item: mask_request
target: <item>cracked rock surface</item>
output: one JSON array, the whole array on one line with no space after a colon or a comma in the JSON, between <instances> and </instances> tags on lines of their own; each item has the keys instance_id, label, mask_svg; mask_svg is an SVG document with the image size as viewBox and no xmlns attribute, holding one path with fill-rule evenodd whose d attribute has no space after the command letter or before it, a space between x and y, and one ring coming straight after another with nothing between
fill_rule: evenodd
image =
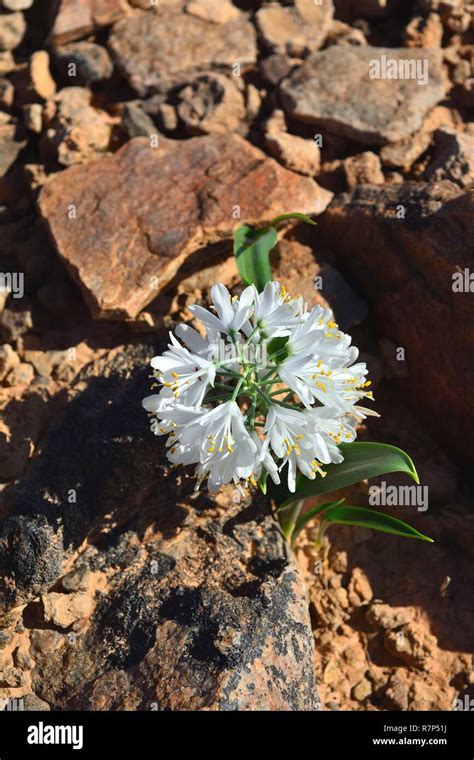
<instances>
[{"instance_id":1,"label":"cracked rock surface","mask_svg":"<svg viewBox=\"0 0 474 760\"><path fill-rule=\"evenodd\" d=\"M151 349L139 347L122 351L108 365L106 377L94 378L90 367L78 381L77 394L50 433L28 477L7 495L8 513L0 528L1 585L0 601L4 630L12 655L28 651L27 674L34 694L53 709L266 710L316 710L319 705L311 664L313 645L307 602L298 572L266 502L257 498L233 502L229 488L214 499L192 491L192 482L170 471L158 441L147 433L147 421L135 405L146 390L146 372L142 369ZM11 676L11 687L21 685Z\"/></svg>"},{"instance_id":2,"label":"cracked rock surface","mask_svg":"<svg viewBox=\"0 0 474 760\"><path fill-rule=\"evenodd\" d=\"M46 220L58 251L81 286L96 315L118 317L135 316L170 281L186 258L210 244L230 239L235 223L232 213L237 207L248 223L263 223L284 212L290 195L295 206L306 214L319 214L326 208L332 196L330 192L319 187L314 180L293 174L236 134L192 138L184 142L164 140L158 148L152 148L147 138L135 138L116 154L56 175L45 185L39 200L40 211ZM73 218L68 218L69 208L75 209Z\"/></svg>"}]
</instances>

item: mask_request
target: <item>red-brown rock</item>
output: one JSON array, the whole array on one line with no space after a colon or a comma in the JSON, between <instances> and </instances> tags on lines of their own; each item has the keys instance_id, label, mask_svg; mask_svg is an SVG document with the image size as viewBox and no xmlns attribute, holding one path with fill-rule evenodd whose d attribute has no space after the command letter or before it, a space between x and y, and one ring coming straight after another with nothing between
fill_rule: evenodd
<instances>
[{"instance_id":1,"label":"red-brown rock","mask_svg":"<svg viewBox=\"0 0 474 760\"><path fill-rule=\"evenodd\" d=\"M405 349L408 375L404 385L419 415L445 448L466 462L471 458L474 447L474 416L471 393L474 382L474 301L468 285L460 290L453 279L473 270L471 242L474 236L474 193L466 193L449 181L435 183L410 183L380 187L367 185L356 188L352 193L337 197L319 221L316 234L337 253L338 266L350 276L373 309L379 332Z\"/></svg>"},{"instance_id":2,"label":"red-brown rock","mask_svg":"<svg viewBox=\"0 0 474 760\"><path fill-rule=\"evenodd\" d=\"M82 38L102 27L109 26L127 13L127 5L125 0L60 0L59 8L55 17L51 35L51 41L56 44L60 44Z\"/></svg>"},{"instance_id":3,"label":"red-brown rock","mask_svg":"<svg viewBox=\"0 0 474 760\"><path fill-rule=\"evenodd\" d=\"M234 133L221 136L198 137L185 141L161 141L158 148L152 148L148 138L136 138L114 155L81 167L75 167L52 178L43 189L39 201L40 210L46 220L59 253L82 288L93 311L100 316L116 318L133 317L165 287L188 256L209 244L230 238L236 223L235 214L240 212L242 223L262 223L291 208L309 214L320 214L332 196L312 180L291 173ZM75 208L75 218L69 218L67 210Z\"/></svg>"},{"instance_id":4,"label":"red-brown rock","mask_svg":"<svg viewBox=\"0 0 474 760\"><path fill-rule=\"evenodd\" d=\"M266 5L256 12L256 21L260 32L266 44L273 52L298 57L320 48L324 41L333 20L334 8L332 0L326 0L322 3L317 4L312 0L295 0L291 6L283 6L277 3Z\"/></svg>"},{"instance_id":5,"label":"red-brown rock","mask_svg":"<svg viewBox=\"0 0 474 760\"><path fill-rule=\"evenodd\" d=\"M193 481L166 466L165 450L149 432L146 415L137 414L136 403L146 390L150 348L142 346L110 353L81 374L75 400L66 406L65 415L45 440L41 455L35 459L35 472L9 493L8 516L0 518L0 609L3 635L12 636L14 623L5 627L6 612L23 602L31 660L24 691L32 691L55 710L318 710L319 704L312 667L313 644L307 600L301 577L268 503L256 492L237 498L231 486L215 497L193 491ZM69 503L67 496L72 483L78 490L77 503ZM86 545L93 534L94 545Z\"/></svg>"},{"instance_id":6,"label":"red-brown rock","mask_svg":"<svg viewBox=\"0 0 474 760\"><path fill-rule=\"evenodd\" d=\"M253 26L246 15L240 11L238 17L222 24L212 23L196 16L184 13L173 7L158 7L152 11L141 12L114 25L109 41L109 46L119 66L131 85L141 96L187 82L192 71L214 68L218 70L223 68L238 75L249 65L255 63L257 57L256 34Z\"/></svg>"},{"instance_id":7,"label":"red-brown rock","mask_svg":"<svg viewBox=\"0 0 474 760\"><path fill-rule=\"evenodd\" d=\"M425 116L445 95L447 84L442 65L442 57L439 49L406 49L345 46L334 45L326 49L312 54L281 83L280 89L284 110L295 120L319 126L334 134L368 145L381 145L401 140L419 129Z\"/></svg>"},{"instance_id":8,"label":"red-brown rock","mask_svg":"<svg viewBox=\"0 0 474 760\"><path fill-rule=\"evenodd\" d=\"M25 135L17 123L15 119L9 117L5 114L0 114L2 117L0 120L0 177L1 179L15 161L19 153L24 147L26 143Z\"/></svg>"}]
</instances>

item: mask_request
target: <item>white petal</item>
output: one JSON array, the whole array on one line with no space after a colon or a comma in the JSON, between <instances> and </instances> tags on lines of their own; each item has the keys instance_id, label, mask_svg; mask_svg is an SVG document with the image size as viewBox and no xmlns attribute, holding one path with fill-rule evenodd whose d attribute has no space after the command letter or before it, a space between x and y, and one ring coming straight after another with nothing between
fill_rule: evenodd
<instances>
[{"instance_id":1,"label":"white petal","mask_svg":"<svg viewBox=\"0 0 474 760\"><path fill-rule=\"evenodd\" d=\"M212 329L222 332L226 333L227 329L221 320L209 311L198 305L192 305L188 308L194 316L200 320L203 324Z\"/></svg>"},{"instance_id":2,"label":"white petal","mask_svg":"<svg viewBox=\"0 0 474 760\"><path fill-rule=\"evenodd\" d=\"M211 296L220 320L227 326L231 325L234 315L234 309L233 309L229 292L225 286L221 284L214 284L211 289Z\"/></svg>"}]
</instances>

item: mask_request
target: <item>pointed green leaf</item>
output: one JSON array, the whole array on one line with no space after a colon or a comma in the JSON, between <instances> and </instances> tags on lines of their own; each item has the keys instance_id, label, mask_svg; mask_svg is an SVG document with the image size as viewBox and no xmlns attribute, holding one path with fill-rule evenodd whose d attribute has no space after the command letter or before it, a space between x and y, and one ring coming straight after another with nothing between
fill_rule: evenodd
<instances>
[{"instance_id":1,"label":"pointed green leaf","mask_svg":"<svg viewBox=\"0 0 474 760\"><path fill-rule=\"evenodd\" d=\"M307 223L312 225L316 225L316 222L312 220L309 216L299 212L293 212L282 214L274 218L271 223L272 226L276 226L281 222L290 219L299 219Z\"/></svg>"},{"instance_id":2,"label":"pointed green leaf","mask_svg":"<svg viewBox=\"0 0 474 760\"><path fill-rule=\"evenodd\" d=\"M268 470L264 470L261 475L258 482L259 487L263 494L266 495L267 491Z\"/></svg>"},{"instance_id":3,"label":"pointed green leaf","mask_svg":"<svg viewBox=\"0 0 474 760\"><path fill-rule=\"evenodd\" d=\"M434 541L406 523L398 519L371 509L349 506L337 506L324 513L324 522L331 524L343 524L368 528L379 531L409 538L414 538L432 543Z\"/></svg>"},{"instance_id":4,"label":"pointed green leaf","mask_svg":"<svg viewBox=\"0 0 474 760\"><path fill-rule=\"evenodd\" d=\"M419 484L419 478L412 460L405 452L398 448L387 444L368 442L357 442L349 444L341 444L339 447L344 457L343 463L325 465L326 477L322 478L318 475L313 481L299 474L297 478L295 493L291 493L284 487L280 486L274 492L274 497L278 505L278 509L283 509L296 501L314 496L326 494L359 482L366 479L394 472L403 472Z\"/></svg>"},{"instance_id":5,"label":"pointed green leaf","mask_svg":"<svg viewBox=\"0 0 474 760\"><path fill-rule=\"evenodd\" d=\"M245 285L254 284L259 292L263 290L266 283L272 280L272 276L269 256L270 252L276 244L278 239L276 230L270 226L260 230L255 230L248 226L244 225L235 230L233 237L234 243L234 253L239 272Z\"/></svg>"}]
</instances>

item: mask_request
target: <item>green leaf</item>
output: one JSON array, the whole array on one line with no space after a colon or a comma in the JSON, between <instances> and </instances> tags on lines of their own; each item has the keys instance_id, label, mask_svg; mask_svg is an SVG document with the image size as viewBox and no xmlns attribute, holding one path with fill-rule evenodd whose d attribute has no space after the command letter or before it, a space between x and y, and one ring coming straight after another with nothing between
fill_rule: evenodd
<instances>
[{"instance_id":1,"label":"green leaf","mask_svg":"<svg viewBox=\"0 0 474 760\"><path fill-rule=\"evenodd\" d=\"M370 442L357 442L349 444L341 444L339 448L344 457L343 463L325 465L326 477L322 478L318 475L313 481L298 473L295 493L291 494L285 487L280 486L274 492L274 497L278 505L278 509L284 509L294 502L311 497L333 492L366 479L394 472L403 472L419 484L419 478L412 460L405 452L398 448L387 444Z\"/></svg>"},{"instance_id":2,"label":"green leaf","mask_svg":"<svg viewBox=\"0 0 474 760\"><path fill-rule=\"evenodd\" d=\"M281 336L271 339L267 344L267 351L268 355L278 363L281 363L288 355L288 351L284 349L289 340L288 336Z\"/></svg>"},{"instance_id":3,"label":"green leaf","mask_svg":"<svg viewBox=\"0 0 474 760\"><path fill-rule=\"evenodd\" d=\"M297 521L292 535L292 539L295 540L297 536L307 523L317 516L320 515L332 507L340 506L344 503L345 499L343 498L336 501L326 502L316 506L301 515Z\"/></svg>"},{"instance_id":4,"label":"green leaf","mask_svg":"<svg viewBox=\"0 0 474 760\"><path fill-rule=\"evenodd\" d=\"M258 482L259 487L263 494L266 495L267 491L268 470L264 470L261 475Z\"/></svg>"},{"instance_id":5,"label":"green leaf","mask_svg":"<svg viewBox=\"0 0 474 760\"><path fill-rule=\"evenodd\" d=\"M281 222L290 219L299 219L311 225L316 225L316 222L312 220L309 216L299 212L293 212L295 213L290 212L290 213L281 214L273 219L270 224L275 227Z\"/></svg>"},{"instance_id":6,"label":"green leaf","mask_svg":"<svg viewBox=\"0 0 474 760\"><path fill-rule=\"evenodd\" d=\"M429 542L434 540L421 533L411 526L404 522L388 515L382 514L374 510L365 508L349 506L336 506L324 514L324 522L331 524L343 524L364 527L387 533L409 538L414 538Z\"/></svg>"},{"instance_id":7,"label":"green leaf","mask_svg":"<svg viewBox=\"0 0 474 760\"><path fill-rule=\"evenodd\" d=\"M234 253L238 269L244 285L254 284L259 292L263 290L266 283L272 280L272 276L269 256L270 252L276 244L278 239L276 230L270 226L260 230L255 230L249 226L243 225L234 231L233 237L234 243Z\"/></svg>"}]
</instances>

